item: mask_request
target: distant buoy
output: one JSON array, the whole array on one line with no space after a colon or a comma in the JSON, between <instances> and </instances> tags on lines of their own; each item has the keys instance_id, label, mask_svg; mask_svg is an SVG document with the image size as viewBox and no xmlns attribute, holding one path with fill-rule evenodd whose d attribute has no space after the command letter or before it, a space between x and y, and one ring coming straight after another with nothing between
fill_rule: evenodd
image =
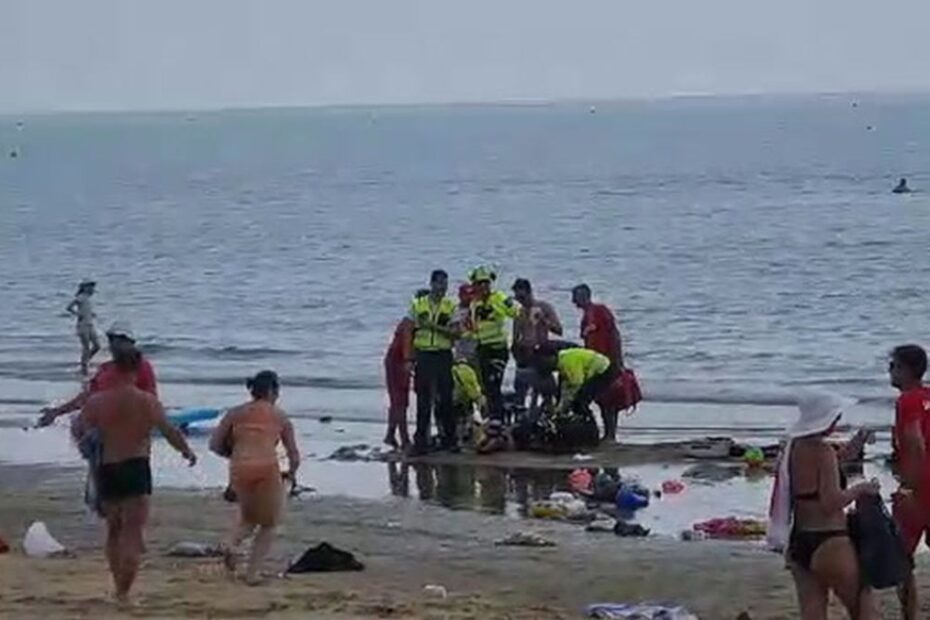
<instances>
[{"instance_id":1,"label":"distant buoy","mask_svg":"<svg viewBox=\"0 0 930 620\"><path fill-rule=\"evenodd\" d=\"M851 107L856 108L858 107L858 102L854 101L851 103Z\"/></svg>"},{"instance_id":2,"label":"distant buoy","mask_svg":"<svg viewBox=\"0 0 930 620\"><path fill-rule=\"evenodd\" d=\"M10 158L14 159L18 157L18 151L14 149L10 151L9 156Z\"/></svg>"},{"instance_id":3,"label":"distant buoy","mask_svg":"<svg viewBox=\"0 0 930 620\"><path fill-rule=\"evenodd\" d=\"M866 128L867 131L874 131L874 126L870 125L869 124Z\"/></svg>"},{"instance_id":4,"label":"distant buoy","mask_svg":"<svg viewBox=\"0 0 930 620\"><path fill-rule=\"evenodd\" d=\"M589 113L592 114L596 114L597 111L596 106L591 106L589 109Z\"/></svg>"}]
</instances>

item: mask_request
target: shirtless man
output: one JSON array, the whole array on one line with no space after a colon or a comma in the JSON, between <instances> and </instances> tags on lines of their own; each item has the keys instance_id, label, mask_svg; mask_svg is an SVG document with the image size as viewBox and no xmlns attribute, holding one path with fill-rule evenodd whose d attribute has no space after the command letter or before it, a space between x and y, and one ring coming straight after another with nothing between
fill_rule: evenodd
<instances>
[{"instance_id":1,"label":"shirtless man","mask_svg":"<svg viewBox=\"0 0 930 620\"><path fill-rule=\"evenodd\" d=\"M118 602L127 604L130 590L137 575L144 547L144 529L148 516L152 482L150 465L151 433L156 428L192 467L197 459L180 431L171 424L156 397L135 386L142 357L137 350L125 348L115 351L113 362L116 370L111 388L89 396L71 429L78 440L88 432L96 429L102 443L102 462L96 473L97 488L101 499L107 526L106 555L115 586L115 596Z\"/></svg>"}]
</instances>

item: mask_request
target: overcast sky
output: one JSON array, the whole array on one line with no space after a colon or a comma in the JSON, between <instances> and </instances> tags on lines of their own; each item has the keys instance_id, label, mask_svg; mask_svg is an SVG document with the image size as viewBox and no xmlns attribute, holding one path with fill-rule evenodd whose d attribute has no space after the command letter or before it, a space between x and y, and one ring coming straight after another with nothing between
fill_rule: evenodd
<instances>
[{"instance_id":1,"label":"overcast sky","mask_svg":"<svg viewBox=\"0 0 930 620\"><path fill-rule=\"evenodd\" d=\"M231 106L652 97L680 94L853 91L930 91L930 0L459 0L4 0L0 0L0 111L72 109L203 108Z\"/></svg>"}]
</instances>

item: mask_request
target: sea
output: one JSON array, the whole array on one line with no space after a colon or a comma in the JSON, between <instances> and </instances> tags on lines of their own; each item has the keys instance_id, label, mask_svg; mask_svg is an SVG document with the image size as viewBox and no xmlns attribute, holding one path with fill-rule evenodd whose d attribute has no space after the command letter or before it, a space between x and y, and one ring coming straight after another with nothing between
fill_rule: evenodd
<instances>
[{"instance_id":1,"label":"sea","mask_svg":"<svg viewBox=\"0 0 930 620\"><path fill-rule=\"evenodd\" d=\"M570 338L577 338L580 316L569 300L572 286L585 282L619 319L627 357L643 383L647 401L623 425L632 440L734 433L773 437L794 417L793 403L800 389L830 389L851 398L850 421L887 427L892 418L894 394L887 381L887 353L895 344L929 342L930 96L827 95L799 97L680 98L652 101L23 115L0 117L0 418L11 427L33 419L39 407L68 397L78 389L78 339L65 309L82 278L99 282L95 305L101 331L113 320L129 321L156 369L167 405L230 407L245 399L244 378L261 369L276 369L284 379L282 405L312 433L318 417L380 429L385 415L382 357L395 325L433 268L448 270L454 290L474 265L494 265L505 291L517 276L531 279L538 297L555 305ZM894 196L890 189L905 176L914 193Z\"/></svg>"}]
</instances>

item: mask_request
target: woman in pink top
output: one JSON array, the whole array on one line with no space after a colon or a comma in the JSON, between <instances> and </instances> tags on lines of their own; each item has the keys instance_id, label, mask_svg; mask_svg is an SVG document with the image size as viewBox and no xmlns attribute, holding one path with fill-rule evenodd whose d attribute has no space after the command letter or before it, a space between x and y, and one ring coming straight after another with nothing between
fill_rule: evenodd
<instances>
[{"instance_id":1,"label":"woman in pink top","mask_svg":"<svg viewBox=\"0 0 930 620\"><path fill-rule=\"evenodd\" d=\"M292 425L283 411L275 406L279 393L278 375L271 371L262 371L246 383L254 400L228 411L213 434L210 444L211 451L228 459L231 485L236 494L239 506L239 517L226 547L225 560L227 568L234 575L236 552L243 541L257 530L253 543L245 581L252 585L259 583L259 569L271 546L275 530L280 520L284 502L284 484L278 463L277 448L279 442L283 443L290 468L284 477L294 481L300 460Z\"/></svg>"}]
</instances>

